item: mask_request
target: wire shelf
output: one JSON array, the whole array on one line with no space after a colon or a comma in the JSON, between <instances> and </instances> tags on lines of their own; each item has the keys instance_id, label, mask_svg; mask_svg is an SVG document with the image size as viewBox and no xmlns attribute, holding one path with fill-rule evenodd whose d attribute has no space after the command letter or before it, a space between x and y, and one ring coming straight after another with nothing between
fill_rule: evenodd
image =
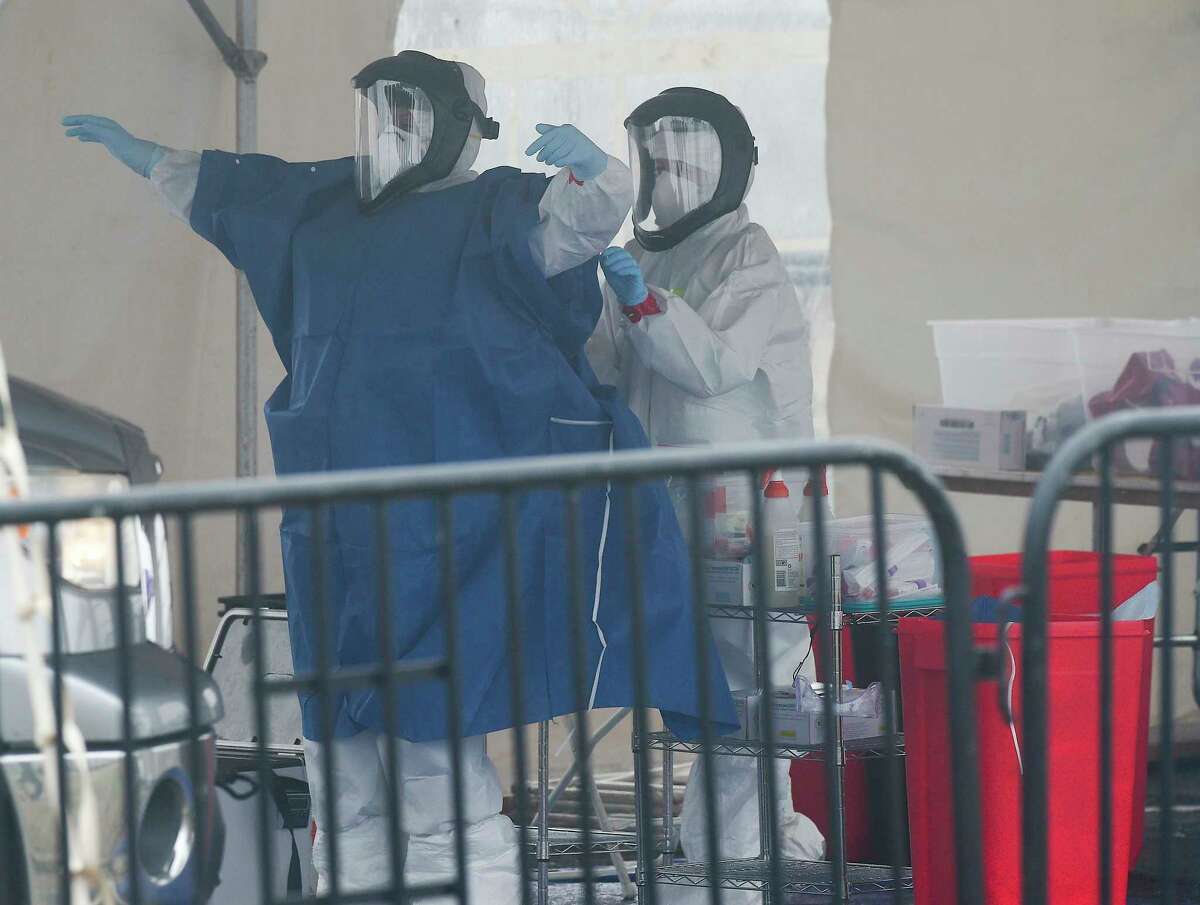
<instances>
[{"instance_id":1,"label":"wire shelf","mask_svg":"<svg viewBox=\"0 0 1200 905\"><path fill-rule=\"evenodd\" d=\"M585 846L582 830L574 828L551 828L549 832L549 855L551 859L586 855L590 851L592 855L621 854L636 855L638 848L638 839L634 832L608 832L593 830L590 834L589 845ZM538 845L537 830L536 826L526 827L528 851L536 858ZM663 850L664 846L661 830L656 835L656 848Z\"/></svg>"},{"instance_id":2,"label":"wire shelf","mask_svg":"<svg viewBox=\"0 0 1200 905\"><path fill-rule=\"evenodd\" d=\"M889 609L889 622L904 617L932 617L944 611L944 601L938 598L924 601L908 601L895 603ZM817 607L812 604L803 604L796 608L766 608L765 612L768 623L801 623L818 615ZM846 603L843 609L843 620L850 624L878 624L881 618L875 601L867 603ZM752 606L736 605L710 604L707 608L709 618L754 620L756 608Z\"/></svg>"},{"instance_id":3,"label":"wire shelf","mask_svg":"<svg viewBox=\"0 0 1200 905\"><path fill-rule=\"evenodd\" d=\"M741 756L758 758L772 756L784 759L820 759L825 753L825 746L792 746L781 744L769 747L759 740L747 740L729 737L715 739L711 750L714 755ZM905 755L905 742L903 733L896 733L896 747L889 745L886 737L843 741L846 759L867 759L888 757L894 752L898 756ZM648 746L650 750L700 754L705 750L702 741L689 742L678 739L668 731L648 734Z\"/></svg>"},{"instance_id":4,"label":"wire shelf","mask_svg":"<svg viewBox=\"0 0 1200 905\"><path fill-rule=\"evenodd\" d=\"M781 864L785 893L816 895L833 895L833 865L829 862L808 862L783 860ZM721 861L716 866L717 885L722 889L765 891L769 883L770 863L764 859ZM849 891L852 895L874 892L889 892L895 888L893 868L886 866L855 864L847 864L847 879ZM690 887L708 887L710 883L708 866L703 863L681 863L668 866L660 866L655 869L655 879L662 884ZM901 868L900 890L909 890L913 888L910 868Z\"/></svg>"}]
</instances>

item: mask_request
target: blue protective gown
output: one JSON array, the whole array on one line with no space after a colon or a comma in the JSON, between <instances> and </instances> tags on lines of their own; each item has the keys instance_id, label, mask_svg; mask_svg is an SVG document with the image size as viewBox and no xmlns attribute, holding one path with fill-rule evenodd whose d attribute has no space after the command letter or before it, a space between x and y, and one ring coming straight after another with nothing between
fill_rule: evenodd
<instances>
[{"instance_id":1,"label":"blue protective gown","mask_svg":"<svg viewBox=\"0 0 1200 905\"><path fill-rule=\"evenodd\" d=\"M357 208L351 159L292 165L269 156L204 152L190 223L245 274L287 374L265 406L277 474L286 474L646 447L647 441L634 415L592 373L582 352L602 309L595 259L548 279L538 270L528 243L549 179L503 167L439 192L410 194L368 217ZM570 609L576 605L586 653L584 698L597 708L634 705L626 533L623 495L600 486L583 491L578 515L578 593L571 593L564 495L555 491L525 492L519 500L520 659L510 657L501 503L494 495L457 498L452 507L452 563L458 606L462 733L467 737L573 712L577 705ZM316 566L311 519L307 510L285 510L281 535L294 662L298 674L314 672L323 642L332 668L375 665L380 658L380 582L374 513L365 505L334 505L322 528L327 552ZM637 490L649 672L648 701L683 738L699 733L698 681L687 553L665 491L657 482ZM435 503L415 500L388 507L391 654L401 661L443 656L446 629ZM445 738L449 733L445 682L397 684L397 731L412 742ZM386 726L381 692L367 687L335 693L331 721L335 737ZM708 690L718 733L737 727L731 698L710 639ZM301 694L304 732L311 739L325 738L319 696ZM323 576L329 634L319 636L317 573ZM521 669L523 710L513 714L510 673Z\"/></svg>"}]
</instances>

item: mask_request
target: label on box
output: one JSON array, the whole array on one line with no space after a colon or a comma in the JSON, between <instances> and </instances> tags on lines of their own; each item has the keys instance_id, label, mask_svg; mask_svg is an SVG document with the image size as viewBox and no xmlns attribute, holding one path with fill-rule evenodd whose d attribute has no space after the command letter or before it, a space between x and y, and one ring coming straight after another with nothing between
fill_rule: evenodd
<instances>
[{"instance_id":1,"label":"label on box","mask_svg":"<svg viewBox=\"0 0 1200 905\"><path fill-rule=\"evenodd\" d=\"M914 410L914 448L919 457L934 463L993 471L1011 471L1024 469L1026 413L1018 411L995 411L949 408L934 406L916 406Z\"/></svg>"},{"instance_id":2,"label":"label on box","mask_svg":"<svg viewBox=\"0 0 1200 905\"><path fill-rule=\"evenodd\" d=\"M751 566L747 561L707 559L704 562L706 601L710 605L733 606L750 605L752 601L751 592Z\"/></svg>"}]
</instances>

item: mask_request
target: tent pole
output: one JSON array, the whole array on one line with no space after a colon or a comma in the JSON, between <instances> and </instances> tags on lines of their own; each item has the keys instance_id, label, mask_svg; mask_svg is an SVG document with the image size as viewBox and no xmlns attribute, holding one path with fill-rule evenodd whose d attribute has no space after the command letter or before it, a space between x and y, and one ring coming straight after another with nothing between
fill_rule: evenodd
<instances>
[{"instance_id":1,"label":"tent pole","mask_svg":"<svg viewBox=\"0 0 1200 905\"><path fill-rule=\"evenodd\" d=\"M230 38L204 0L186 0L236 76L236 149L238 153L254 153L257 149L257 76L268 59L257 48L257 0L237 0L236 41ZM237 274L236 329L236 476L250 477L257 473L257 361L256 350L257 314L248 283L243 273ZM235 587L238 594L246 593L249 572L246 515L237 515L235 563Z\"/></svg>"}]
</instances>

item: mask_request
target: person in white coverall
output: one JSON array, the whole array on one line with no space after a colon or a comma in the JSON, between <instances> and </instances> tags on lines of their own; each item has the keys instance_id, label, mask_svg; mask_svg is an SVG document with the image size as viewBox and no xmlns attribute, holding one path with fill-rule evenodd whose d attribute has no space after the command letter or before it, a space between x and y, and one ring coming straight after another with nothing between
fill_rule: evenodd
<instances>
[{"instance_id":1,"label":"person in white coverall","mask_svg":"<svg viewBox=\"0 0 1200 905\"><path fill-rule=\"evenodd\" d=\"M695 88L675 88L642 103L626 120L636 192L633 214L636 238L624 248L610 247L600 259L607 283L605 310L586 351L600 381L616 386L643 424L653 445L690 446L765 439L805 439L813 437L808 326L781 258L765 230L750 220L744 200L752 182L758 149L741 112L721 95ZM757 858L760 844L756 761L745 757L715 758L719 857L725 859ZM780 855L785 858L815 860L824 858L824 839L814 823L792 809L787 761L776 761ZM755 688L750 620L713 620L712 627L732 691ZM771 684L787 688L811 648L807 625L771 625ZM707 860L702 760L697 760L686 785L680 841L688 861ZM706 901L707 889L662 888L675 902ZM737 902L761 900L761 894L741 894ZM805 670L812 681L812 657L806 657Z\"/></svg>"},{"instance_id":2,"label":"person in white coverall","mask_svg":"<svg viewBox=\"0 0 1200 905\"><path fill-rule=\"evenodd\" d=\"M401 803L405 838L404 877L410 885L446 882L456 875L451 751L447 742L395 740L399 761L396 788L389 790L385 768L385 739L380 731L368 729L328 742L305 739L307 770L318 828L313 855L319 894L330 889L328 790L324 788L324 767L331 745L336 748L334 779L337 797L338 885L341 893L369 891L388 886L393 876L386 801L390 794ZM405 80L374 78L356 94L361 124L357 172L360 201L374 206L403 191L415 197L443 191L461 204L469 184L498 179L494 170L482 177L472 169L483 138L495 138L495 123L488 119L483 77L473 68L408 51L364 69L403 70ZM614 236L631 205L630 173L623 163L607 155L573 126L544 126L527 153L561 169L547 184L536 205L537 222L529 224L529 250L546 279L579 266L601 252ZM511 820L501 814L502 788L482 735L463 739L462 771L468 883L472 902L490 905L513 905L520 901L518 842ZM205 168L220 165L226 158L166 148L132 136L112 120L91 116L74 116L64 119L70 137L103 144L114 156L150 181L172 213L187 221L202 200L198 192L216 180ZM450 123L460 123L458 144L438 141L437 104L454 113ZM249 170L241 158L228 158L231 170ZM353 194L342 204L353 226ZM395 286L397 305L406 300L404 285ZM366 128L389 117L397 122L384 128ZM446 67L456 65L462 77L447 78ZM287 166L254 158L255 166ZM415 178L427 170L435 175L423 182ZM450 899L425 900L440 905ZM445 159L429 160L435 151Z\"/></svg>"}]
</instances>

